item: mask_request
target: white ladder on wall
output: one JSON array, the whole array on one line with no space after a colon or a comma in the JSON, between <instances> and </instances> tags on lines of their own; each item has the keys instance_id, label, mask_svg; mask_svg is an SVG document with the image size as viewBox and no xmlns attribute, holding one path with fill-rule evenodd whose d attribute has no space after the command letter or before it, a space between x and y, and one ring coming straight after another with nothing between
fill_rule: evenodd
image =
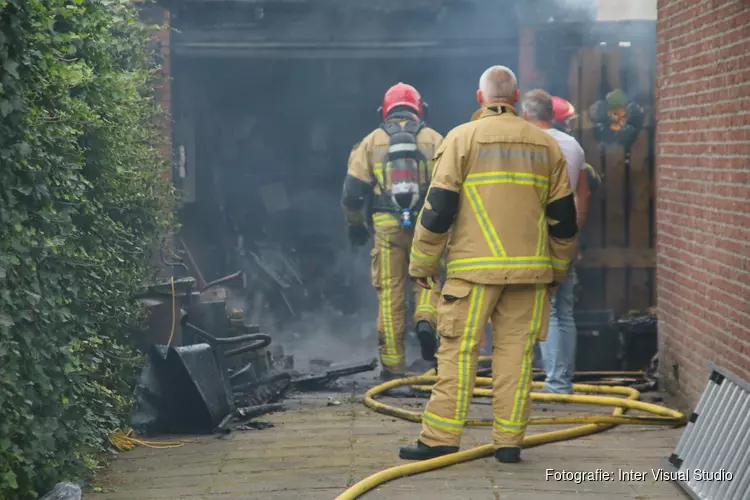
<instances>
[{"instance_id":1,"label":"white ladder on wall","mask_svg":"<svg viewBox=\"0 0 750 500\"><path fill-rule=\"evenodd\" d=\"M695 500L750 500L750 384L737 376L713 363L708 363L712 371L707 386L690 418L673 454L664 460L664 465L669 471L669 477L674 480Z\"/></svg>"}]
</instances>

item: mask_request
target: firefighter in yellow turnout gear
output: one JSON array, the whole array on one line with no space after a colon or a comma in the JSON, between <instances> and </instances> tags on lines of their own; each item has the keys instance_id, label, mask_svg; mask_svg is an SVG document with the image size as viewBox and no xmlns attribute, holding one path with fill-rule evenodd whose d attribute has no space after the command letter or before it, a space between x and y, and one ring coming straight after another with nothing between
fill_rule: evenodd
<instances>
[{"instance_id":1,"label":"firefighter in yellow turnout gear","mask_svg":"<svg viewBox=\"0 0 750 500\"><path fill-rule=\"evenodd\" d=\"M383 124L364 138L351 152L342 197L342 203L351 243L356 246L364 245L369 238L368 219L371 214L374 233L374 242L371 254L371 281L378 294L379 308L377 326L384 379L404 375L405 368L406 295L407 291L409 254L414 231L414 224L425 197L432 171L432 157L443 139L440 134L424 125L422 119L424 107L420 94L412 86L400 83L391 88L385 95L382 108ZM436 307L440 290L426 290L414 284L414 324L420 341L423 359L434 360L437 345L436 328Z\"/></svg>"},{"instance_id":2,"label":"firefighter in yellow turnout gear","mask_svg":"<svg viewBox=\"0 0 750 500\"><path fill-rule=\"evenodd\" d=\"M556 141L548 134L519 117L514 106L520 96L515 75L507 67L494 66L483 73L477 95L481 108L470 121L451 130L436 153L432 183L416 228L411 257L410 274L422 287L429 287L439 274L437 265L447 244L447 281L443 284L438 310L438 377L422 419L422 432L416 445L401 448L400 458L420 460L457 452L474 388L480 336L489 320L493 328L493 437L496 458L502 462L520 461L520 448L529 417L534 342L545 339L549 321L550 293L565 277L577 240L576 212L564 158Z\"/></svg>"}]
</instances>

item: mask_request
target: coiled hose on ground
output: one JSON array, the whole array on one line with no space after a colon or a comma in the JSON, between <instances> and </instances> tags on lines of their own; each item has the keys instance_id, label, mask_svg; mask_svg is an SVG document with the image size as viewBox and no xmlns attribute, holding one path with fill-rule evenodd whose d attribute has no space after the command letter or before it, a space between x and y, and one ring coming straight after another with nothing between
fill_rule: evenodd
<instances>
[{"instance_id":1,"label":"coiled hose on ground","mask_svg":"<svg viewBox=\"0 0 750 500\"><path fill-rule=\"evenodd\" d=\"M583 384L573 384L574 394L568 395L531 392L531 401L562 402L616 407L610 415L569 416L544 418L532 416L529 425L581 424L575 427L525 436L523 444L525 448L582 437L603 431L622 424L679 426L685 424L685 417L681 412L655 404L638 401L641 393L632 387ZM354 500L380 485L398 478L414 475L460 463L490 456L494 453L493 444L482 446L429 460L404 464L387 469L363 479L346 490L335 500ZM395 407L375 400L376 396L400 386L412 386L417 389L428 391L437 378L433 369L424 375L394 380L379 385L366 392L363 404L377 412L416 423L421 422L422 413ZM492 420L475 420L466 421L466 426L492 426ZM491 389L476 387L473 396L492 397ZM486 377L477 377L476 386L491 386L493 379ZM626 410L637 410L652 414L649 416L633 416L625 415ZM533 382L532 388L540 390L543 386L543 382ZM632 376L632 372L622 372L622 376ZM616 371L609 374L616 377Z\"/></svg>"}]
</instances>

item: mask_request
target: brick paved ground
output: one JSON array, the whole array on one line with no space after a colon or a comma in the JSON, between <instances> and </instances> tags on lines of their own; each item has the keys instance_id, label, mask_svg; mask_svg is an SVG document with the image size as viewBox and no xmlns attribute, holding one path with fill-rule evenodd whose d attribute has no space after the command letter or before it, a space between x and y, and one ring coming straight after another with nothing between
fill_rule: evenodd
<instances>
[{"instance_id":1,"label":"brick paved ground","mask_svg":"<svg viewBox=\"0 0 750 500\"><path fill-rule=\"evenodd\" d=\"M104 491L85 494L86 500L250 500L335 499L346 487L371 474L400 463L396 455L398 447L416 438L420 426L374 413L346 394L307 395L288 403L289 411L267 417L276 427L264 430L237 432L226 438L203 436L181 448L166 450L138 449L121 455L110 470L100 476L96 484ZM491 459L485 459L391 482L366 495L365 499L399 499L536 500L598 500L605 498L648 500L683 500L687 497L674 484L655 481L649 477L643 481L627 482L619 481L582 483L545 481L545 469L592 471L600 468L606 471L632 470L649 472L660 467L660 459L672 451L682 430L624 426L598 435L526 450L522 464L502 465ZM535 414L559 414L597 410L573 405L535 405ZM489 428L467 430L463 444L465 448L485 443L489 437ZM477 401L471 410L477 416L490 416L490 410L485 401ZM423 400L407 399L398 403L419 410ZM342 405L327 406L330 396ZM535 427L532 432L548 430Z\"/></svg>"}]
</instances>

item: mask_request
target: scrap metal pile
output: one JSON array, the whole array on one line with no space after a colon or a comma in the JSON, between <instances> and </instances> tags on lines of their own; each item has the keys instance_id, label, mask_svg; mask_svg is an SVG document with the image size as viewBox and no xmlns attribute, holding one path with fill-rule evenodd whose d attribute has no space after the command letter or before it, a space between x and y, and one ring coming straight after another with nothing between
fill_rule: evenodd
<instances>
[{"instance_id":1,"label":"scrap metal pile","mask_svg":"<svg viewBox=\"0 0 750 500\"><path fill-rule=\"evenodd\" d=\"M378 360L343 366L329 365L311 373L299 373L294 368L294 357L285 354L281 346L272 344L272 336L260 332L260 326L247 325L244 310L229 305L238 303L232 300L232 288L244 292L248 283L242 270L208 284L198 293L194 278L183 278L151 287L138 298L151 305L173 301L180 304L180 342L151 345L148 352L149 362L143 371L136 387L132 425L140 434L228 432L234 426L267 413L284 410L281 400L295 392L312 391L330 388L332 383L341 377L374 370Z\"/></svg>"}]
</instances>

